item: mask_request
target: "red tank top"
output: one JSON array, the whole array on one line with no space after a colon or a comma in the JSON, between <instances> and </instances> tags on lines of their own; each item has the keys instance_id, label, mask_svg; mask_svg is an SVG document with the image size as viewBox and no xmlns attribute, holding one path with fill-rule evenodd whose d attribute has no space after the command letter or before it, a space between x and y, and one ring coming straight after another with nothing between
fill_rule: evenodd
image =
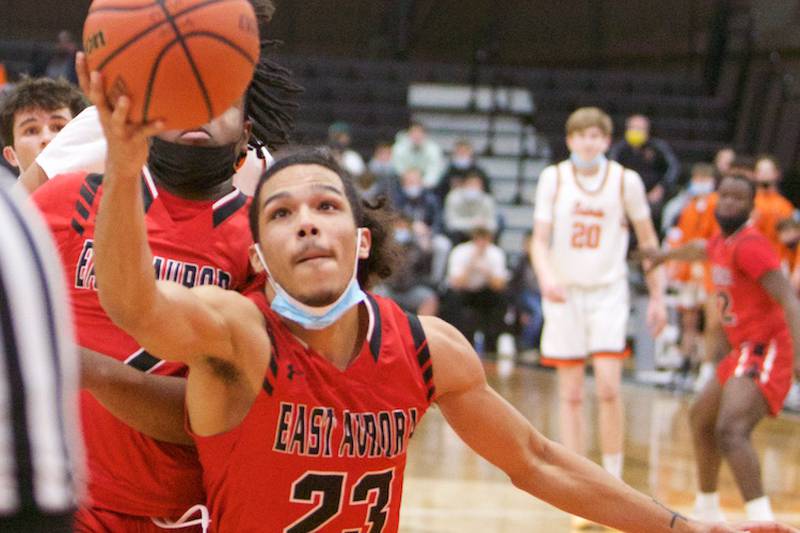
<instances>
[{"instance_id":1,"label":"red tank top","mask_svg":"<svg viewBox=\"0 0 800 533\"><path fill-rule=\"evenodd\" d=\"M295 338L270 309L262 292L249 294L265 316L273 350L261 390L247 416L236 429L211 437L195 437L204 473L214 532L275 532L348 531L397 532L407 445L434 394L430 357L419 319L402 311L393 301L370 295L366 304L370 313L369 334L359 354L343 372Z\"/></svg>"},{"instance_id":2,"label":"red tank top","mask_svg":"<svg viewBox=\"0 0 800 533\"><path fill-rule=\"evenodd\" d=\"M86 452L89 495L93 506L138 516L175 517L191 506L205 501L201 468L194 448L158 442L132 429L114 417L85 390L81 395L81 411ZM242 291L253 279L247 259L251 239L248 227L247 198L238 190L215 202L188 201L168 194L156 188L148 174L143 179L143 198L149 242L154 256L154 267L158 278L176 281L188 286L213 284ZM162 361L144 352L132 338L112 323L100 305L97 294L94 271L93 243L96 214L102 192L102 176L78 173L55 177L36 191L33 196L54 234L65 270L80 345L123 361L142 371L166 375L185 375L185 367L180 364Z\"/></svg>"},{"instance_id":3,"label":"red tank top","mask_svg":"<svg viewBox=\"0 0 800 533\"><path fill-rule=\"evenodd\" d=\"M788 336L789 332L782 307L774 300L760 284L759 279L767 272L780 269L779 257L768 240L753 225L749 225L727 238L719 234L708 242L707 250L712 270L712 277L719 307L721 320L731 347L737 348L746 342L764 344L777 336Z\"/></svg>"}]
</instances>

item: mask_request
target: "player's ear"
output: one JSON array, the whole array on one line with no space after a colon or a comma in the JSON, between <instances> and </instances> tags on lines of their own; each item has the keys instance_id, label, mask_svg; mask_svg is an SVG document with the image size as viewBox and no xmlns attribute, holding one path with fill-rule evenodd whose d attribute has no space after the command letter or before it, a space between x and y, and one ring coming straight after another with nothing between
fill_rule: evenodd
<instances>
[{"instance_id":1,"label":"player's ear","mask_svg":"<svg viewBox=\"0 0 800 533\"><path fill-rule=\"evenodd\" d=\"M359 232L360 238L358 245L358 259L368 259L370 254L371 244L372 239L370 230L367 228L359 228Z\"/></svg>"},{"instance_id":2,"label":"player's ear","mask_svg":"<svg viewBox=\"0 0 800 533\"><path fill-rule=\"evenodd\" d=\"M2 151L4 159L11 165L21 169L16 154L14 150L11 146L5 146Z\"/></svg>"},{"instance_id":3,"label":"player's ear","mask_svg":"<svg viewBox=\"0 0 800 533\"><path fill-rule=\"evenodd\" d=\"M251 266L254 272L259 273L265 272L265 270L258 253L257 247L258 245L254 243L250 246L248 250L249 260Z\"/></svg>"}]
</instances>

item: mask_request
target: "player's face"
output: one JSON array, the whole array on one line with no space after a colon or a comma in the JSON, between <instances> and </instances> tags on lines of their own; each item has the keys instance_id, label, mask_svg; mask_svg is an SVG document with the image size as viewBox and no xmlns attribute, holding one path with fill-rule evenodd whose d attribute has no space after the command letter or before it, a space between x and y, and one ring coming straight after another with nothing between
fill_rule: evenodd
<instances>
[{"instance_id":1,"label":"player's face","mask_svg":"<svg viewBox=\"0 0 800 533\"><path fill-rule=\"evenodd\" d=\"M208 123L190 130L171 130L162 132L159 136L162 140L178 144L205 146L221 146L246 140L249 135L250 124L244 120L244 100L239 100L219 116Z\"/></svg>"},{"instance_id":2,"label":"player's face","mask_svg":"<svg viewBox=\"0 0 800 533\"><path fill-rule=\"evenodd\" d=\"M610 136L606 135L599 127L594 126L581 130L572 132L566 139L567 145L570 151L577 154L580 158L586 161L592 160L599 155L604 153L610 148Z\"/></svg>"},{"instance_id":3,"label":"player's face","mask_svg":"<svg viewBox=\"0 0 800 533\"><path fill-rule=\"evenodd\" d=\"M3 154L9 163L24 171L55 136L73 117L69 107L65 107L50 111L39 108L34 108L15 112L13 127L14 142L13 147L4 147Z\"/></svg>"},{"instance_id":4,"label":"player's face","mask_svg":"<svg viewBox=\"0 0 800 533\"><path fill-rule=\"evenodd\" d=\"M726 178L721 181L717 191L719 196L716 210L719 215L725 217L730 218L749 215L753 207L753 198L751 189L749 185L741 179Z\"/></svg>"},{"instance_id":5,"label":"player's face","mask_svg":"<svg viewBox=\"0 0 800 533\"><path fill-rule=\"evenodd\" d=\"M331 304L343 293L351 279L356 259L356 228L353 213L340 178L334 171L318 165L294 165L279 171L265 183L260 194L261 210L259 215L260 243L270 270L275 279L288 293L301 302L314 307ZM368 230L363 230L359 248L359 259L369 256L370 236Z\"/></svg>"}]
</instances>

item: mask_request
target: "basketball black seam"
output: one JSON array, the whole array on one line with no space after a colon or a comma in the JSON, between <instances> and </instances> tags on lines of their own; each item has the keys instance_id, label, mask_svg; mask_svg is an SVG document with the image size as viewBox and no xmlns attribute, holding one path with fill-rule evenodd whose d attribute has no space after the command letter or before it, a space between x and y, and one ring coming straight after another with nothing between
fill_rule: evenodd
<instances>
[{"instance_id":1,"label":"basketball black seam","mask_svg":"<svg viewBox=\"0 0 800 533\"><path fill-rule=\"evenodd\" d=\"M196 31L190 33L184 34L183 37L188 40L191 37L196 37L201 36L216 40L221 42L232 48L254 66L257 60L250 56L247 51L234 42L217 34L205 31Z\"/></svg>"},{"instance_id":2,"label":"basketball black seam","mask_svg":"<svg viewBox=\"0 0 800 533\"><path fill-rule=\"evenodd\" d=\"M157 72L161 62L166 54L179 40L175 39L162 48L153 64L150 75L148 79L147 88L144 97L142 116L142 121L147 123L147 119L151 100L151 95Z\"/></svg>"},{"instance_id":3,"label":"basketball black seam","mask_svg":"<svg viewBox=\"0 0 800 533\"><path fill-rule=\"evenodd\" d=\"M170 21L164 20L150 26L131 38L115 50L98 65L95 70L100 71L110 62L129 47L136 43L143 37L159 28ZM237 0L208 0L207 2L186 8L185 10L175 14L173 18L178 19L184 15L215 3L220 3L233 1ZM158 5L155 1L153 5Z\"/></svg>"},{"instance_id":4,"label":"basketball black seam","mask_svg":"<svg viewBox=\"0 0 800 533\"><path fill-rule=\"evenodd\" d=\"M172 15L164 4L165 0L158 0L158 3L168 20L182 48L197 83L203 96L210 122L214 117L214 110L207 89L198 69L193 57L189 50L184 37L180 31L175 20Z\"/></svg>"}]
</instances>

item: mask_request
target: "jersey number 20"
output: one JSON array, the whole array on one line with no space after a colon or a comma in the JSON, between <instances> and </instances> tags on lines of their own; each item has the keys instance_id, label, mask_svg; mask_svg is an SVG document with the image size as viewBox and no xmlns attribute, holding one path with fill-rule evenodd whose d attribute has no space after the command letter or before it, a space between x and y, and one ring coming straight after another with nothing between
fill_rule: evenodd
<instances>
[{"instance_id":1,"label":"jersey number 20","mask_svg":"<svg viewBox=\"0 0 800 533\"><path fill-rule=\"evenodd\" d=\"M588 224L580 222L575 222L573 225L571 242L572 248L597 248L599 244L602 227L598 224Z\"/></svg>"},{"instance_id":2,"label":"jersey number 20","mask_svg":"<svg viewBox=\"0 0 800 533\"><path fill-rule=\"evenodd\" d=\"M292 483L291 501L299 503L318 503L315 507L291 525L283 529L285 533L308 533L321 531L323 527L341 513L344 503L344 489L347 477L346 473L316 472L310 471ZM381 533L387 520L391 486L394 475L394 467L384 471L366 473L353 485L350 492L349 505L364 504L370 502L370 495L374 493L373 502L368 509L366 517L366 524L370 533ZM352 531L363 531L359 528Z\"/></svg>"}]
</instances>

